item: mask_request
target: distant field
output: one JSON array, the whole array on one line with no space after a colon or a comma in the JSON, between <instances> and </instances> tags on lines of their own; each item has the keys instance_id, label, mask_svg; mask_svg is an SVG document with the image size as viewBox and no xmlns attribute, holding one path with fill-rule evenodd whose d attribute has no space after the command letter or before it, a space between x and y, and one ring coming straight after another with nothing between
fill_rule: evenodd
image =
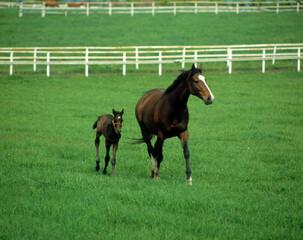
<instances>
[{"instance_id":1,"label":"distant field","mask_svg":"<svg viewBox=\"0 0 303 240\"><path fill-rule=\"evenodd\" d=\"M295 72L296 62L277 62L280 72L275 72L276 68L267 64L271 71L261 75L261 62L235 65L233 75L224 74L227 65L204 63L205 75L215 97L214 105L206 106L198 98L191 96L188 103L190 115L189 133L193 187L186 183L185 162L178 139L168 139L164 145L164 160L160 170L162 179L150 179L151 163L144 145L130 145L131 138L140 138L140 131L134 115L135 104L144 92L152 88L169 86L177 76L180 65L163 66L164 75L159 77L153 67L140 67L139 73L130 65L124 78L120 66L108 68L91 66L89 78L84 77L84 67L51 67L56 74L46 77L44 68L38 67L38 74L30 74L32 67L14 67L14 76L8 76L9 66L0 67L0 200L0 239L302 239L303 227L303 161L303 97L303 74ZM145 45L211 45L269 43L290 43L303 42L303 13L217 14L201 14L155 15L112 15L93 15L45 16L27 14L19 19L17 10L0 9L0 47L37 46L122 46ZM125 110L121 142L117 154L116 177L104 176L95 170L94 132L92 126L98 115L110 113L112 109ZM99 157L104 158L104 147Z\"/></svg>"},{"instance_id":2,"label":"distant field","mask_svg":"<svg viewBox=\"0 0 303 240\"><path fill-rule=\"evenodd\" d=\"M111 15L113 16L95 14L88 17L85 15L48 15L42 19L40 14L25 14L23 18L19 18L17 10L0 9L0 21L1 25L0 30L0 46L5 47L32 46L30 47L47 46L123 46L166 45L216 45L247 44L270 43L293 43L302 42L303 36L303 12L297 13L245 13L237 15L232 13L208 14L179 14L175 16L172 14L160 14L153 16L146 14L140 14L132 16L128 15Z\"/></svg>"},{"instance_id":3,"label":"distant field","mask_svg":"<svg viewBox=\"0 0 303 240\"><path fill-rule=\"evenodd\" d=\"M81 46L135 46L158 45L218 45L241 44L288 43L301 43L303 38L303 13L268 13L258 14L249 13L236 15L231 13L213 14L179 14L175 16L171 14L160 14L153 16L148 14L128 15L107 15L95 14L88 17L84 15L47 15L44 19L38 14L25 14L23 18L19 18L17 10L0 9L0 16L1 27L0 32L0 47L12 47ZM290 61L276 61L275 66L268 61L266 65L266 70L272 71L279 70L296 70L296 60ZM237 62L233 64L233 71L261 71L261 61L255 62ZM79 73L84 74L84 66L51 66L51 74L58 73ZM102 66L91 66L89 72L93 74L122 72L122 66ZM207 63L207 71L227 72L226 63ZM14 73L33 74L32 66L20 66L14 65ZM163 65L163 72L177 72L180 68L180 64ZM141 65L140 72L157 72L157 66ZM2 66L0 68L0 73L9 74L9 66ZM37 72L45 74L46 66L38 66ZM127 65L127 72L137 72L134 66Z\"/></svg>"},{"instance_id":4,"label":"distant field","mask_svg":"<svg viewBox=\"0 0 303 240\"><path fill-rule=\"evenodd\" d=\"M122 78L120 74L93 76L86 78L79 76L58 76L47 78L43 76L29 76L1 77L0 139L1 215L1 239L98 239L270 239L302 239L303 209L302 193L303 169L302 159L303 123L302 74L293 72L271 74L246 73L229 75L204 73L216 98L213 105L207 106L196 97L189 97L190 121L189 129L190 135L189 146L191 153L192 174L194 182L192 187L186 183L185 162L178 139L170 139L164 143L164 159L161 169L161 180L149 179L151 164L144 145L128 145L132 138L141 136L134 114L135 104L144 91L157 87L166 87L175 79L175 75L164 76L133 74ZM117 155L116 177L104 176L95 170L94 132L91 128L98 115L111 112L112 107L118 110L125 109L124 123L121 142ZM100 157L104 159L104 147Z\"/></svg>"}]
</instances>

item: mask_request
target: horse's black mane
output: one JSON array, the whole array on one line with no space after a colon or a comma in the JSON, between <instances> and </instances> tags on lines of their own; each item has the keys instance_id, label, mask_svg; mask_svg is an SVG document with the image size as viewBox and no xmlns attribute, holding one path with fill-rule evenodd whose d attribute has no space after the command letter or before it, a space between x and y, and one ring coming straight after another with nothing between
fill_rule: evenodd
<instances>
[{"instance_id":1,"label":"horse's black mane","mask_svg":"<svg viewBox=\"0 0 303 240\"><path fill-rule=\"evenodd\" d=\"M191 70L186 70L188 71L183 71L171 85L166 89L165 93L169 93L173 91L181 82L187 79L188 75L189 74ZM201 70L196 68L191 74L192 77L195 73L200 72L201 72Z\"/></svg>"}]
</instances>

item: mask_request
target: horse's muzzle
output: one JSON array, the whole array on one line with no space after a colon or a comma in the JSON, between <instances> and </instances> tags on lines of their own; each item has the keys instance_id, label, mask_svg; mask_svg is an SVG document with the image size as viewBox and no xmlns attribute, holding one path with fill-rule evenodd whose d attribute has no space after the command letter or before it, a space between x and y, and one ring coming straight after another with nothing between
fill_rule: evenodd
<instances>
[{"instance_id":1,"label":"horse's muzzle","mask_svg":"<svg viewBox=\"0 0 303 240\"><path fill-rule=\"evenodd\" d=\"M207 99L208 100L204 100L205 104L208 105L212 104L213 103L213 99L210 95Z\"/></svg>"}]
</instances>

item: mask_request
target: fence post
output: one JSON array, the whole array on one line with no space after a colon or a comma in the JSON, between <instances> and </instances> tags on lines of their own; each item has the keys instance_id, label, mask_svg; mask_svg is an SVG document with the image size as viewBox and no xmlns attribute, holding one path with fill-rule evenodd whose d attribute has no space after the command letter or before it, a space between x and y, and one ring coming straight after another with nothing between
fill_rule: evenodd
<instances>
[{"instance_id":1,"label":"fence post","mask_svg":"<svg viewBox=\"0 0 303 240\"><path fill-rule=\"evenodd\" d=\"M47 52L47 77L51 76L50 75L50 54L51 53Z\"/></svg>"},{"instance_id":2,"label":"fence post","mask_svg":"<svg viewBox=\"0 0 303 240\"><path fill-rule=\"evenodd\" d=\"M42 13L41 17L45 17L45 2L43 2L42 5Z\"/></svg>"},{"instance_id":3,"label":"fence post","mask_svg":"<svg viewBox=\"0 0 303 240\"><path fill-rule=\"evenodd\" d=\"M186 49L184 48L183 47L182 60L182 68L185 68L185 61L184 63L186 54Z\"/></svg>"},{"instance_id":4,"label":"fence post","mask_svg":"<svg viewBox=\"0 0 303 240\"><path fill-rule=\"evenodd\" d=\"M162 52L159 52L159 76L163 75L162 74L162 63L161 65L162 59Z\"/></svg>"},{"instance_id":5,"label":"fence post","mask_svg":"<svg viewBox=\"0 0 303 240\"><path fill-rule=\"evenodd\" d=\"M135 49L136 65L136 69L139 69L138 58L138 48Z\"/></svg>"},{"instance_id":6,"label":"fence post","mask_svg":"<svg viewBox=\"0 0 303 240\"><path fill-rule=\"evenodd\" d=\"M112 13L112 4L113 3L109 2L109 14L111 17Z\"/></svg>"},{"instance_id":7,"label":"fence post","mask_svg":"<svg viewBox=\"0 0 303 240\"><path fill-rule=\"evenodd\" d=\"M89 3L86 3L86 15L89 16Z\"/></svg>"},{"instance_id":8,"label":"fence post","mask_svg":"<svg viewBox=\"0 0 303 240\"><path fill-rule=\"evenodd\" d=\"M174 16L176 16L176 2L174 2Z\"/></svg>"},{"instance_id":9,"label":"fence post","mask_svg":"<svg viewBox=\"0 0 303 240\"><path fill-rule=\"evenodd\" d=\"M215 6L215 14L218 14L218 3L216 1Z\"/></svg>"},{"instance_id":10,"label":"fence post","mask_svg":"<svg viewBox=\"0 0 303 240\"><path fill-rule=\"evenodd\" d=\"M22 17L23 15L23 2L21 2L19 6L19 17Z\"/></svg>"},{"instance_id":11,"label":"fence post","mask_svg":"<svg viewBox=\"0 0 303 240\"><path fill-rule=\"evenodd\" d=\"M197 51L194 51L194 59L195 67L197 67Z\"/></svg>"},{"instance_id":12,"label":"fence post","mask_svg":"<svg viewBox=\"0 0 303 240\"><path fill-rule=\"evenodd\" d=\"M300 48L298 48L298 56L297 67L297 71L300 72L300 59L301 53L300 52Z\"/></svg>"},{"instance_id":13,"label":"fence post","mask_svg":"<svg viewBox=\"0 0 303 240\"><path fill-rule=\"evenodd\" d=\"M263 49L262 54L262 73L266 72L265 71L265 58L266 54L265 51L267 50Z\"/></svg>"},{"instance_id":14,"label":"fence post","mask_svg":"<svg viewBox=\"0 0 303 240\"><path fill-rule=\"evenodd\" d=\"M152 16L156 15L155 14L155 5L153 1L152 3Z\"/></svg>"},{"instance_id":15,"label":"fence post","mask_svg":"<svg viewBox=\"0 0 303 240\"><path fill-rule=\"evenodd\" d=\"M65 16L67 16L67 10L68 6L66 6L65 9Z\"/></svg>"},{"instance_id":16,"label":"fence post","mask_svg":"<svg viewBox=\"0 0 303 240\"><path fill-rule=\"evenodd\" d=\"M134 4L135 3L131 2L131 16L135 15L134 14Z\"/></svg>"},{"instance_id":17,"label":"fence post","mask_svg":"<svg viewBox=\"0 0 303 240\"><path fill-rule=\"evenodd\" d=\"M12 77L13 73L13 52L14 51L10 52L10 74Z\"/></svg>"},{"instance_id":18,"label":"fence post","mask_svg":"<svg viewBox=\"0 0 303 240\"><path fill-rule=\"evenodd\" d=\"M126 54L127 53L123 52L123 74L125 77L126 73Z\"/></svg>"},{"instance_id":19,"label":"fence post","mask_svg":"<svg viewBox=\"0 0 303 240\"><path fill-rule=\"evenodd\" d=\"M297 14L299 12L300 6L300 2L297 2Z\"/></svg>"},{"instance_id":20,"label":"fence post","mask_svg":"<svg viewBox=\"0 0 303 240\"><path fill-rule=\"evenodd\" d=\"M278 47L274 46L273 55L272 63L274 66L275 62L276 48Z\"/></svg>"},{"instance_id":21,"label":"fence post","mask_svg":"<svg viewBox=\"0 0 303 240\"><path fill-rule=\"evenodd\" d=\"M33 71L36 72L36 62L37 54L37 50L35 47L34 52L34 58Z\"/></svg>"},{"instance_id":22,"label":"fence post","mask_svg":"<svg viewBox=\"0 0 303 240\"><path fill-rule=\"evenodd\" d=\"M227 60L229 69L229 74L233 73L232 72L232 51L229 47L228 52L228 62Z\"/></svg>"},{"instance_id":23,"label":"fence post","mask_svg":"<svg viewBox=\"0 0 303 240\"><path fill-rule=\"evenodd\" d=\"M195 14L197 14L197 9L198 5L196 1L195 3Z\"/></svg>"},{"instance_id":24,"label":"fence post","mask_svg":"<svg viewBox=\"0 0 303 240\"><path fill-rule=\"evenodd\" d=\"M228 48L227 51L227 59L226 64L227 62L227 67L229 67L230 60L229 62L230 54L230 48Z\"/></svg>"},{"instance_id":25,"label":"fence post","mask_svg":"<svg viewBox=\"0 0 303 240\"><path fill-rule=\"evenodd\" d=\"M277 3L276 13L278 14L279 12L279 3Z\"/></svg>"},{"instance_id":26,"label":"fence post","mask_svg":"<svg viewBox=\"0 0 303 240\"><path fill-rule=\"evenodd\" d=\"M237 3L236 6L236 13L239 14L239 3Z\"/></svg>"},{"instance_id":27,"label":"fence post","mask_svg":"<svg viewBox=\"0 0 303 240\"><path fill-rule=\"evenodd\" d=\"M88 64L89 60L88 57L89 53L89 49L87 48L86 47L85 56L85 75L87 78L89 73L88 72Z\"/></svg>"}]
</instances>

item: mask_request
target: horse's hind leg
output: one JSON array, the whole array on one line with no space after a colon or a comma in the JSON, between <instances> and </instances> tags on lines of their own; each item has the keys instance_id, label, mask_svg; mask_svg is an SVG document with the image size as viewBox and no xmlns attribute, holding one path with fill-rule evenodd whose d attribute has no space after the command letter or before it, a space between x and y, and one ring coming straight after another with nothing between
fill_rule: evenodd
<instances>
[{"instance_id":1,"label":"horse's hind leg","mask_svg":"<svg viewBox=\"0 0 303 240\"><path fill-rule=\"evenodd\" d=\"M96 152L96 171L99 171L100 167L99 165L100 161L99 156L99 147L100 139L99 139L101 135L101 133L100 135L97 131L96 136L95 142Z\"/></svg>"},{"instance_id":2,"label":"horse's hind leg","mask_svg":"<svg viewBox=\"0 0 303 240\"><path fill-rule=\"evenodd\" d=\"M118 143L114 143L116 144L113 144L113 154L111 159L112 169L112 176L116 175L115 174L115 170L116 158L116 152L118 148Z\"/></svg>"},{"instance_id":3,"label":"horse's hind leg","mask_svg":"<svg viewBox=\"0 0 303 240\"><path fill-rule=\"evenodd\" d=\"M154 153L154 148L152 146L150 139L150 134L148 130L147 130L143 124L140 124L141 131L143 138L144 142L148 145L147 146L148 153L151 159L152 163L153 167L152 165L151 177L154 178L155 174L155 170L157 167L157 166Z\"/></svg>"},{"instance_id":4,"label":"horse's hind leg","mask_svg":"<svg viewBox=\"0 0 303 240\"><path fill-rule=\"evenodd\" d=\"M105 166L103 172L104 175L106 175L107 171L107 167L110 159L109 154L109 152L111 145L110 141L106 140L106 151L105 162Z\"/></svg>"},{"instance_id":5,"label":"horse's hind leg","mask_svg":"<svg viewBox=\"0 0 303 240\"><path fill-rule=\"evenodd\" d=\"M159 177L159 171L160 165L163 159L163 152L162 154L163 142L164 142L163 138L158 136L157 140L155 144L154 155L156 159L154 160L156 160L154 168L154 177Z\"/></svg>"}]
</instances>

